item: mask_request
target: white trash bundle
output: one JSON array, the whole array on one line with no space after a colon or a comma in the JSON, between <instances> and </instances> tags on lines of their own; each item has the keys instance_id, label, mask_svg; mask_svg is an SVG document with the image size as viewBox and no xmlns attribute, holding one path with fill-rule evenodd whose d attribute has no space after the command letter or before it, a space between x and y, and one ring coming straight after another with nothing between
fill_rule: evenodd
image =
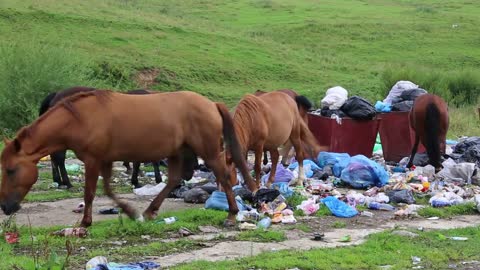
<instances>
[{"instance_id":1,"label":"white trash bundle","mask_svg":"<svg viewBox=\"0 0 480 270\"><path fill-rule=\"evenodd\" d=\"M402 92L406 90L415 89L419 87L419 86L410 81L398 81L391 89L388 95L383 101L383 103L393 104L392 103L392 101L397 98L401 96Z\"/></svg>"},{"instance_id":2,"label":"white trash bundle","mask_svg":"<svg viewBox=\"0 0 480 270\"><path fill-rule=\"evenodd\" d=\"M322 108L327 107L331 110L335 110L340 109L341 106L345 103L348 98L348 91L342 87L338 86L334 86L336 87L329 88L326 93L326 96L321 100L321 104Z\"/></svg>"}]
</instances>

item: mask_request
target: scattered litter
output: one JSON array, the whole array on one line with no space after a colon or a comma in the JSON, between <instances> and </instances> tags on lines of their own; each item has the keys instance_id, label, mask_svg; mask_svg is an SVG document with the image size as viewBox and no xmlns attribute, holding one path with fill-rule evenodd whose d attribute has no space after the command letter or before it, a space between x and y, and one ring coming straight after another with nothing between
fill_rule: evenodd
<instances>
[{"instance_id":1,"label":"scattered litter","mask_svg":"<svg viewBox=\"0 0 480 270\"><path fill-rule=\"evenodd\" d=\"M371 212L367 211L362 211L360 215L363 216L369 217L373 217L375 215Z\"/></svg>"},{"instance_id":2,"label":"scattered litter","mask_svg":"<svg viewBox=\"0 0 480 270\"><path fill-rule=\"evenodd\" d=\"M106 209L103 209L99 210L99 213L104 215L113 214L118 214L119 212L120 211L116 208L110 208Z\"/></svg>"},{"instance_id":3,"label":"scattered litter","mask_svg":"<svg viewBox=\"0 0 480 270\"><path fill-rule=\"evenodd\" d=\"M98 265L103 264L107 264L108 262L107 258L103 256L96 256L88 261L86 265L86 270L95 270Z\"/></svg>"},{"instance_id":4,"label":"scattered litter","mask_svg":"<svg viewBox=\"0 0 480 270\"><path fill-rule=\"evenodd\" d=\"M416 256L411 256L412 262L414 265L421 263L421 258Z\"/></svg>"},{"instance_id":5,"label":"scattered litter","mask_svg":"<svg viewBox=\"0 0 480 270\"><path fill-rule=\"evenodd\" d=\"M140 188L136 189L133 190L133 193L140 196L153 196L157 195L165 188L166 184L163 182L154 186L149 184L146 185Z\"/></svg>"},{"instance_id":6,"label":"scattered litter","mask_svg":"<svg viewBox=\"0 0 480 270\"><path fill-rule=\"evenodd\" d=\"M174 216L172 217L168 217L160 220L155 223L159 224L171 224L177 221L178 219L178 218Z\"/></svg>"},{"instance_id":7,"label":"scattered litter","mask_svg":"<svg viewBox=\"0 0 480 270\"><path fill-rule=\"evenodd\" d=\"M430 220L438 220L441 218L437 217L430 217L426 219Z\"/></svg>"},{"instance_id":8,"label":"scattered litter","mask_svg":"<svg viewBox=\"0 0 480 270\"><path fill-rule=\"evenodd\" d=\"M181 227L178 232L180 233L178 234L182 237L193 235L193 231L192 233L188 228L182 227Z\"/></svg>"},{"instance_id":9,"label":"scattered litter","mask_svg":"<svg viewBox=\"0 0 480 270\"><path fill-rule=\"evenodd\" d=\"M242 230L253 230L257 229L257 226L255 224L244 222L239 225L239 229Z\"/></svg>"},{"instance_id":10,"label":"scattered litter","mask_svg":"<svg viewBox=\"0 0 480 270\"><path fill-rule=\"evenodd\" d=\"M369 203L368 204L368 208L373 210L377 210L392 211L396 208L390 205L385 203L371 202Z\"/></svg>"},{"instance_id":11,"label":"scattered litter","mask_svg":"<svg viewBox=\"0 0 480 270\"><path fill-rule=\"evenodd\" d=\"M88 233L87 229L82 227L77 227L79 228L65 228L58 231L52 232L51 235L62 236L82 237L86 237L88 234Z\"/></svg>"},{"instance_id":12,"label":"scattered litter","mask_svg":"<svg viewBox=\"0 0 480 270\"><path fill-rule=\"evenodd\" d=\"M84 202L83 202L79 203L79 204L76 209L72 210L72 212L77 213L83 213L85 205Z\"/></svg>"},{"instance_id":13,"label":"scattered litter","mask_svg":"<svg viewBox=\"0 0 480 270\"><path fill-rule=\"evenodd\" d=\"M318 241L322 241L324 240L325 234L323 233L314 233L313 235L313 239L311 240Z\"/></svg>"},{"instance_id":14,"label":"scattered litter","mask_svg":"<svg viewBox=\"0 0 480 270\"><path fill-rule=\"evenodd\" d=\"M298 209L302 210L304 214L308 216L311 215L312 215L318 211L319 207L319 205L314 202L316 201L312 199L308 199L304 201L303 200L301 204L297 206L297 210Z\"/></svg>"},{"instance_id":15,"label":"scattered litter","mask_svg":"<svg viewBox=\"0 0 480 270\"><path fill-rule=\"evenodd\" d=\"M329 196L325 198L320 201L325 204L329 209L332 213L334 215L338 217L342 217L347 218L355 216L358 214L358 211L342 201L338 200L337 198L332 196Z\"/></svg>"},{"instance_id":16,"label":"scattered litter","mask_svg":"<svg viewBox=\"0 0 480 270\"><path fill-rule=\"evenodd\" d=\"M18 243L19 239L19 233L17 232L5 232L4 235L6 242L10 244Z\"/></svg>"},{"instance_id":17,"label":"scattered litter","mask_svg":"<svg viewBox=\"0 0 480 270\"><path fill-rule=\"evenodd\" d=\"M419 235L415 233L403 230L400 230L392 232L392 234L413 238L418 237Z\"/></svg>"},{"instance_id":18,"label":"scattered litter","mask_svg":"<svg viewBox=\"0 0 480 270\"><path fill-rule=\"evenodd\" d=\"M351 240L351 236L349 235L345 235L347 236L343 236L343 237L339 239L339 242L350 242Z\"/></svg>"},{"instance_id":19,"label":"scattered litter","mask_svg":"<svg viewBox=\"0 0 480 270\"><path fill-rule=\"evenodd\" d=\"M448 239L459 241L465 241L469 239L466 237L448 237Z\"/></svg>"},{"instance_id":20,"label":"scattered litter","mask_svg":"<svg viewBox=\"0 0 480 270\"><path fill-rule=\"evenodd\" d=\"M257 224L257 228L261 228L265 229L269 227L270 227L270 226L272 222L272 220L268 217L264 217L264 218L260 220Z\"/></svg>"}]
</instances>

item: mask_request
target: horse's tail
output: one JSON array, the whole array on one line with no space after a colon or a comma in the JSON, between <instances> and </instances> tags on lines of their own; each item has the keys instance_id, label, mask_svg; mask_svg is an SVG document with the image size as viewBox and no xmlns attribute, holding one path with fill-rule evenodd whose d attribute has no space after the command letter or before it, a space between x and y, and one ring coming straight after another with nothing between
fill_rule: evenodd
<instances>
[{"instance_id":1,"label":"horse's tail","mask_svg":"<svg viewBox=\"0 0 480 270\"><path fill-rule=\"evenodd\" d=\"M313 106L310 100L304 96L300 95L297 95L295 98L295 100L297 104L298 107L304 109L305 111L309 111Z\"/></svg>"},{"instance_id":2,"label":"horse's tail","mask_svg":"<svg viewBox=\"0 0 480 270\"><path fill-rule=\"evenodd\" d=\"M50 103L53 99L56 96L57 92L53 92L46 96L42 102L41 103L39 110L39 116L43 115L50 107Z\"/></svg>"},{"instance_id":3,"label":"horse's tail","mask_svg":"<svg viewBox=\"0 0 480 270\"><path fill-rule=\"evenodd\" d=\"M220 103L216 103L217 108L222 118L223 124L223 132L224 140L231 155L233 161L247 183L249 182L254 183L249 173L246 162L239 143L235 132L233 120L227 108L224 104Z\"/></svg>"},{"instance_id":4,"label":"horse's tail","mask_svg":"<svg viewBox=\"0 0 480 270\"><path fill-rule=\"evenodd\" d=\"M426 145L427 154L431 164L436 167L441 166L440 161L441 154L440 151L440 141L439 137L440 125L440 112L437 106L433 103L429 103L426 108L425 119L425 133L426 137L424 141Z\"/></svg>"}]
</instances>

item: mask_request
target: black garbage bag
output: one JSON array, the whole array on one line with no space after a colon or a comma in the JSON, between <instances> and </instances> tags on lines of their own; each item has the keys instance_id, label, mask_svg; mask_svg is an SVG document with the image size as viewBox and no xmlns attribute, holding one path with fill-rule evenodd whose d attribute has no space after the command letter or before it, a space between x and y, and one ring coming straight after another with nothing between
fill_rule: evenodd
<instances>
[{"instance_id":1,"label":"black garbage bag","mask_svg":"<svg viewBox=\"0 0 480 270\"><path fill-rule=\"evenodd\" d=\"M403 101L414 101L417 97L427 93L427 91L423 89L419 88L415 89L404 90L401 94L400 97L402 100Z\"/></svg>"},{"instance_id":2,"label":"black garbage bag","mask_svg":"<svg viewBox=\"0 0 480 270\"><path fill-rule=\"evenodd\" d=\"M460 162L465 162L476 163L478 167L479 165L480 167L480 145L476 145L469 147L460 158Z\"/></svg>"},{"instance_id":3,"label":"black garbage bag","mask_svg":"<svg viewBox=\"0 0 480 270\"><path fill-rule=\"evenodd\" d=\"M200 203L205 203L210 196L210 194L204 190L198 187L196 187L184 193L184 202L189 203L195 203L193 204Z\"/></svg>"},{"instance_id":4,"label":"black garbage bag","mask_svg":"<svg viewBox=\"0 0 480 270\"><path fill-rule=\"evenodd\" d=\"M377 113L375 107L371 103L364 99L360 97L356 96L352 96L342 105L341 110L348 116L354 119L361 120L370 120L375 117Z\"/></svg>"},{"instance_id":5,"label":"black garbage bag","mask_svg":"<svg viewBox=\"0 0 480 270\"><path fill-rule=\"evenodd\" d=\"M276 199L280 194L279 190L275 189L262 189L258 190L253 198L253 202L257 205L259 205L263 202L270 202Z\"/></svg>"},{"instance_id":6,"label":"black garbage bag","mask_svg":"<svg viewBox=\"0 0 480 270\"><path fill-rule=\"evenodd\" d=\"M218 189L216 184L214 183L207 183L207 184L200 186L197 187L200 188L204 190L208 193L210 194L217 190Z\"/></svg>"},{"instance_id":7,"label":"black garbage bag","mask_svg":"<svg viewBox=\"0 0 480 270\"><path fill-rule=\"evenodd\" d=\"M464 154L467 150L469 148L475 146L479 146L480 144L480 137L470 137L458 143L454 146L454 150L453 153L460 154Z\"/></svg>"},{"instance_id":8,"label":"black garbage bag","mask_svg":"<svg viewBox=\"0 0 480 270\"><path fill-rule=\"evenodd\" d=\"M396 103L392 104L392 111L410 111L413 106L414 102L415 101L406 100L408 101L403 101Z\"/></svg>"},{"instance_id":9,"label":"black garbage bag","mask_svg":"<svg viewBox=\"0 0 480 270\"><path fill-rule=\"evenodd\" d=\"M429 164L429 159L427 153L416 153L416 154L413 160L413 165L418 166L424 167L425 166Z\"/></svg>"},{"instance_id":10,"label":"black garbage bag","mask_svg":"<svg viewBox=\"0 0 480 270\"><path fill-rule=\"evenodd\" d=\"M190 190L190 188L186 186L179 186L170 192L169 197L172 198L184 198L184 195L186 191Z\"/></svg>"},{"instance_id":11,"label":"black garbage bag","mask_svg":"<svg viewBox=\"0 0 480 270\"><path fill-rule=\"evenodd\" d=\"M244 187L242 187L234 189L234 193L235 197L238 196L244 201L254 202L253 201L253 194L248 189Z\"/></svg>"},{"instance_id":12,"label":"black garbage bag","mask_svg":"<svg viewBox=\"0 0 480 270\"><path fill-rule=\"evenodd\" d=\"M390 200L390 202L395 203L400 203L413 204L416 202L412 192L413 191L405 189L403 190L392 190L386 193Z\"/></svg>"},{"instance_id":13,"label":"black garbage bag","mask_svg":"<svg viewBox=\"0 0 480 270\"><path fill-rule=\"evenodd\" d=\"M344 112L338 109L339 110L331 110L327 107L325 107L321 109L321 116L328 117L330 118L333 114L335 114L339 116L341 118L345 117L347 115Z\"/></svg>"}]
</instances>

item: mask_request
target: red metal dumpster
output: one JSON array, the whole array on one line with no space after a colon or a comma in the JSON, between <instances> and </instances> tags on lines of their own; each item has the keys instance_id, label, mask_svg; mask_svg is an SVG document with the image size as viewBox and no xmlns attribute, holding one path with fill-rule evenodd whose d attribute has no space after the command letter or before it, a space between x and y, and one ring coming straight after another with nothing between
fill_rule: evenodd
<instances>
[{"instance_id":1,"label":"red metal dumpster","mask_svg":"<svg viewBox=\"0 0 480 270\"><path fill-rule=\"evenodd\" d=\"M387 161L399 162L404 157L411 156L411 151L415 141L415 134L409 123L409 112L392 112L388 113L383 113L379 115L380 120L380 126L379 130L384 158ZM420 143L416 153L421 153L426 151L422 143Z\"/></svg>"},{"instance_id":2,"label":"red metal dumpster","mask_svg":"<svg viewBox=\"0 0 480 270\"><path fill-rule=\"evenodd\" d=\"M342 124L338 124L335 119L324 117L319 115L309 114L308 119L309 128L318 141L320 145L329 146L329 152L346 153L352 156L361 154L371 158L380 122L379 119L364 121L355 120L350 118L342 118Z\"/></svg>"}]
</instances>

